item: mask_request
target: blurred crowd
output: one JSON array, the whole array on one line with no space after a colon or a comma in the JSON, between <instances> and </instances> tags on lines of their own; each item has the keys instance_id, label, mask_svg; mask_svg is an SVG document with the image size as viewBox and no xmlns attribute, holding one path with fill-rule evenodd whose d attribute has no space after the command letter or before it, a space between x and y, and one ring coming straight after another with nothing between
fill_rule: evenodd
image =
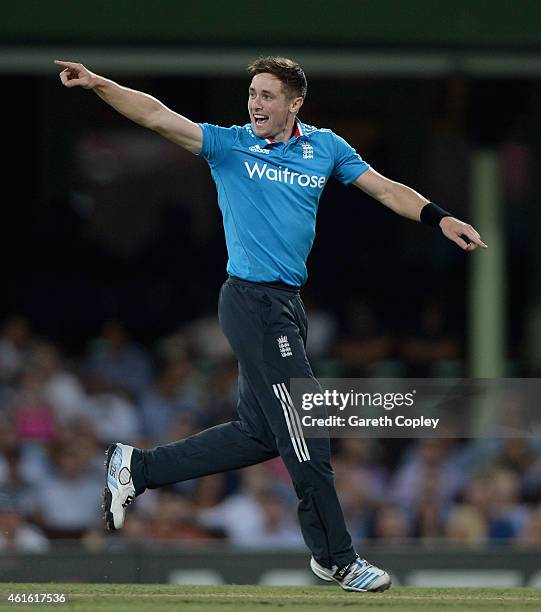
<instances>
[{"instance_id":1,"label":"blurred crowd","mask_svg":"<svg viewBox=\"0 0 541 612\"><path fill-rule=\"evenodd\" d=\"M280 458L241 471L215 475L144 493L130 508L124 530L108 537L102 527L100 503L104 482L104 451L109 443L119 441L146 448L184 438L204 428L235 418L237 364L214 316L201 317L149 346L138 345L120 321L109 320L80 356L66 356L59 345L39 337L25 317L14 316L4 321L0 334L0 551L43 552L59 539L79 540L93 547L179 541L203 544L220 540L244 548L304 547L296 519L296 499L288 474ZM472 545L507 542L525 546L541 545L541 441L534 438L466 440L443 439L395 440L362 438L333 440L333 458L337 487L350 530L357 544L367 540L390 544L415 539L428 542L443 538L448 542ZM459 376L463 374L462 346L444 327L440 303L428 303L417 334L398 338L385 335L368 303L353 301L348 307L348 325L342 330L332 316L307 299L310 324L308 351L318 376Z\"/></svg>"}]
</instances>

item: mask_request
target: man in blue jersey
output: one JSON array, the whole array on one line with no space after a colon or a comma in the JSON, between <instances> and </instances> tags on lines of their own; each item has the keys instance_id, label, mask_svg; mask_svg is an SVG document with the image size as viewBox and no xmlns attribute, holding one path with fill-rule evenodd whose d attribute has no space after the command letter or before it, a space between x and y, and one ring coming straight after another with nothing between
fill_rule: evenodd
<instances>
[{"instance_id":1,"label":"man in blue jersey","mask_svg":"<svg viewBox=\"0 0 541 612\"><path fill-rule=\"evenodd\" d=\"M224 471L249 466L280 455L288 469L299 500L298 515L304 539L312 554L310 565L316 575L326 581L334 581L347 591L384 591L392 584L388 573L356 555L335 490L328 439L306 439L288 387L291 378L305 378L318 388L305 353L307 322L299 291L307 278L306 261L314 239L317 208L322 190L331 176L346 184L354 184L402 216L438 227L445 236L467 251L486 247L476 230L404 185L385 178L369 167L349 144L330 130L304 125L298 118L308 87L302 67L285 57L259 58L249 66L248 125L225 128L209 124L197 124L171 110L149 95L123 87L89 71L79 63L58 61L64 86L93 89L105 102L130 119L157 132L207 161L217 187L229 258L227 269L229 277L220 291L219 316L221 325L239 361L239 385L238 420L215 427L178 442L144 451L118 442L107 449L104 505L106 526L113 531L123 526L126 506L145 490Z\"/></svg>"}]
</instances>

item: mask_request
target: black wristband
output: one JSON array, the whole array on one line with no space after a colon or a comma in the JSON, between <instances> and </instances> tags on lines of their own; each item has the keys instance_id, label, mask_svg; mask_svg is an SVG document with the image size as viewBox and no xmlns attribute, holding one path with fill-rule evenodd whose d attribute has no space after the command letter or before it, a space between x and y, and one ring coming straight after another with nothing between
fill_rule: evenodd
<instances>
[{"instance_id":1,"label":"black wristband","mask_svg":"<svg viewBox=\"0 0 541 612\"><path fill-rule=\"evenodd\" d=\"M420 215L420 219L421 223L434 227L439 228L439 224L441 220L445 217L453 216L451 213L441 208L433 202L428 202L421 210Z\"/></svg>"}]
</instances>

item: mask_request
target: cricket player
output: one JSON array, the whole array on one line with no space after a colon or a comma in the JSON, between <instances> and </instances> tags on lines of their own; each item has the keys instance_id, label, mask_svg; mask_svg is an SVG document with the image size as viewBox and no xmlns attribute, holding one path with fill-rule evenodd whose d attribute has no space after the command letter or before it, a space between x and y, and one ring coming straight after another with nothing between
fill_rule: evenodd
<instances>
[{"instance_id":1,"label":"cricket player","mask_svg":"<svg viewBox=\"0 0 541 612\"><path fill-rule=\"evenodd\" d=\"M304 539L312 554L310 568L321 579L338 583L346 592L384 591L392 585L388 573L359 557L352 545L334 485L328 438L305 439L298 412L290 396L289 379L306 378L318 388L306 355L307 319L299 293L307 277L306 261L314 239L318 201L330 177L356 186L402 216L434 226L466 252L485 247L477 231L409 188L382 176L368 165L345 140L330 130L306 125L298 117L307 93L307 81L301 65L284 57L257 58L249 67L248 108L249 122L243 126L221 127L206 123L197 124L170 109L152 96L123 86L90 71L79 63L57 61L63 86L90 89L114 109L136 123L153 130L208 162L216 186L228 250L227 279L221 289L218 308L220 324L239 362L238 419L203 431L189 438L144 451L118 442L107 449L104 507L106 526L113 531L123 527L127 505L146 490L224 471L238 469L281 456L289 472L299 501L298 515Z\"/></svg>"}]
</instances>

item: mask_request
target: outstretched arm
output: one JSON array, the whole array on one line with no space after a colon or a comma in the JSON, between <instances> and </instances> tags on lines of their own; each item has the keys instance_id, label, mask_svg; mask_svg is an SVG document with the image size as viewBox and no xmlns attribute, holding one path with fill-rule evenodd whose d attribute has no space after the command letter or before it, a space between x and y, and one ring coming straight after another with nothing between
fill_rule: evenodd
<instances>
[{"instance_id":1,"label":"outstretched arm","mask_svg":"<svg viewBox=\"0 0 541 612\"><path fill-rule=\"evenodd\" d=\"M199 125L169 109L157 99L145 93L127 88L92 72L79 63L55 60L55 64L63 68L60 77L63 85L69 88L79 86L93 91L117 111L138 124L153 130L191 152L198 153L202 146L202 130Z\"/></svg>"},{"instance_id":2,"label":"outstretched arm","mask_svg":"<svg viewBox=\"0 0 541 612\"><path fill-rule=\"evenodd\" d=\"M421 211L430 201L407 186L388 179L370 168L357 178L353 183L362 190L401 216L417 221L421 221ZM445 216L440 220L438 225L445 236L466 251L473 251L478 247L487 248L486 244L481 240L478 232L471 226L451 216Z\"/></svg>"}]
</instances>

